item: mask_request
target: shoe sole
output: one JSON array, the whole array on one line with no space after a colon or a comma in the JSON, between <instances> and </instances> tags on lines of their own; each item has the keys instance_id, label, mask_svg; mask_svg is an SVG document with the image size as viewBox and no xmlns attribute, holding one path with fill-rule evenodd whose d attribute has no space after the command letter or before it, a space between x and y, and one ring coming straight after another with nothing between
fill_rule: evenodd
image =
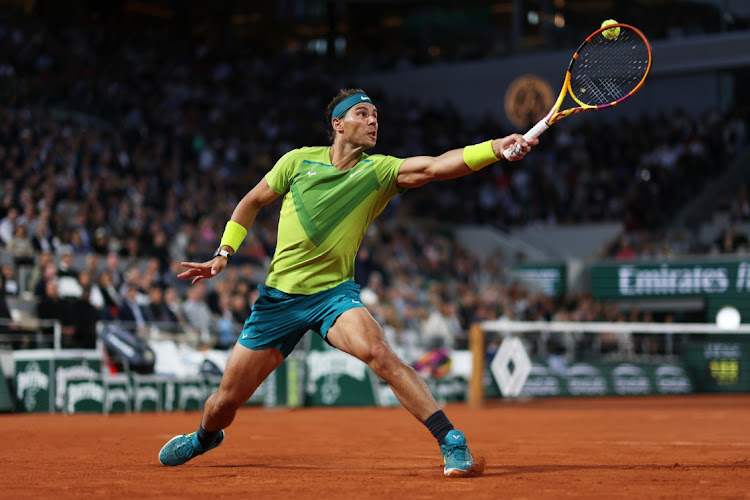
<instances>
[{"instance_id":1,"label":"shoe sole","mask_svg":"<svg viewBox=\"0 0 750 500\"><path fill-rule=\"evenodd\" d=\"M471 475L480 468L476 464L471 466L468 470L464 470L456 468L448 469L444 469L444 475L448 477L467 477Z\"/></svg>"}]
</instances>

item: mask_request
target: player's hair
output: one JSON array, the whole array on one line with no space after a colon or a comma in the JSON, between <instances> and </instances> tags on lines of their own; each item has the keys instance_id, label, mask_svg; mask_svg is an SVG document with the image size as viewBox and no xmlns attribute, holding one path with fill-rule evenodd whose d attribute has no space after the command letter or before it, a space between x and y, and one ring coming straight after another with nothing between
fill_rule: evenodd
<instances>
[{"instance_id":1,"label":"player's hair","mask_svg":"<svg viewBox=\"0 0 750 500\"><path fill-rule=\"evenodd\" d=\"M351 88L347 89L341 89L338 93L329 103L326 109L326 118L329 129L329 139L332 144L335 137L335 133L331 125L333 110L343 100L351 96L359 93L366 94L364 90L357 88Z\"/></svg>"}]
</instances>

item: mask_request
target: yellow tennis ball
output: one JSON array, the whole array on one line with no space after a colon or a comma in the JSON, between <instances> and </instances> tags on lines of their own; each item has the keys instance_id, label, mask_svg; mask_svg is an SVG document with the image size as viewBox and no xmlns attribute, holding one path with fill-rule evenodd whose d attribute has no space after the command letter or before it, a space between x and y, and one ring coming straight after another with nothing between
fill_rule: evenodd
<instances>
[{"instance_id":1,"label":"yellow tennis ball","mask_svg":"<svg viewBox=\"0 0 750 500\"><path fill-rule=\"evenodd\" d=\"M616 39L620 34L620 27L615 27L602 31L602 35L606 38L612 40ZM618 22L612 19L609 19L602 22L601 28L615 24L618 24Z\"/></svg>"}]
</instances>

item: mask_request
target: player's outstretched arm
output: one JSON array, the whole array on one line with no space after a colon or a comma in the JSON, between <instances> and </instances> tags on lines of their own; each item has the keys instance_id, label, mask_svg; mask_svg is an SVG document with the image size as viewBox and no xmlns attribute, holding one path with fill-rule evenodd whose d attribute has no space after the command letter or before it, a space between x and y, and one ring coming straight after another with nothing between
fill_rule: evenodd
<instances>
[{"instance_id":1,"label":"player's outstretched arm","mask_svg":"<svg viewBox=\"0 0 750 500\"><path fill-rule=\"evenodd\" d=\"M221 243L221 248L227 251L230 255L234 254L244 238L248 229L253 223L261 207L266 205L277 199L280 195L271 189L264 177L252 190L245 195L235 208L230 220L227 224ZM210 278L220 273L227 265L228 259L221 256L216 256L203 263L191 262L181 262L182 266L188 269L177 276L184 280L191 280L192 285L203 279Z\"/></svg>"},{"instance_id":2,"label":"player's outstretched arm","mask_svg":"<svg viewBox=\"0 0 750 500\"><path fill-rule=\"evenodd\" d=\"M397 183L399 187L412 188L420 186L432 181L456 178L471 173L499 160L504 150L513 147L517 144L521 145L521 153L509 161L519 161L538 142L537 138L527 142L521 134L513 134L506 137L467 147L449 151L437 157L421 156L407 158L400 166Z\"/></svg>"}]
</instances>

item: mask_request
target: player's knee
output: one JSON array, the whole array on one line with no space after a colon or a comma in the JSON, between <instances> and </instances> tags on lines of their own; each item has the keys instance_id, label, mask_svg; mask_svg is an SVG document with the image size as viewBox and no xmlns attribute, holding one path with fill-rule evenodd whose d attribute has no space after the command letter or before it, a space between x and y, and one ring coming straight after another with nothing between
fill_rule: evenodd
<instances>
[{"instance_id":1,"label":"player's knee","mask_svg":"<svg viewBox=\"0 0 750 500\"><path fill-rule=\"evenodd\" d=\"M399 359L387 345L383 343L377 343L370 348L370 360L368 364L377 374L381 374L391 372L393 371L403 364Z\"/></svg>"},{"instance_id":2,"label":"player's knee","mask_svg":"<svg viewBox=\"0 0 750 500\"><path fill-rule=\"evenodd\" d=\"M216 411L223 414L229 414L235 412L246 402L247 398L243 398L242 396L231 391L220 390L214 395L213 402Z\"/></svg>"}]
</instances>

